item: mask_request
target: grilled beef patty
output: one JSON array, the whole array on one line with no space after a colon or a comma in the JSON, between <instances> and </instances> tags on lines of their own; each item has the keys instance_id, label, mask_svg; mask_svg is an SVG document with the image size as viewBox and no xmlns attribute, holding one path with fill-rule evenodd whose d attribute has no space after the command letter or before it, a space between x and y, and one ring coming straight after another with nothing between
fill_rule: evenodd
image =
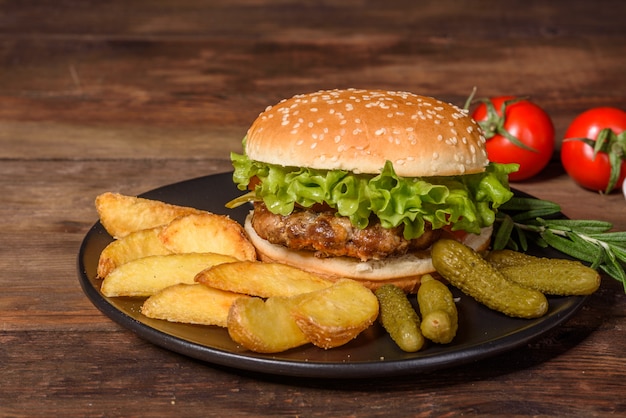
<instances>
[{"instance_id":1,"label":"grilled beef patty","mask_svg":"<svg viewBox=\"0 0 626 418\"><path fill-rule=\"evenodd\" d=\"M426 249L440 236L441 230L433 231L427 222L425 234L415 239L408 240L403 237L403 226L387 229L383 228L377 220L370 220L370 224L365 229L360 229L352 225L348 218L337 216L335 212L331 210L316 211L297 209L291 214L284 216L271 213L263 203L255 203L252 221L252 226L260 237L274 244L282 245L295 250L314 251L318 257L344 256L357 258L363 261L401 255L413 251Z\"/></svg>"}]
</instances>

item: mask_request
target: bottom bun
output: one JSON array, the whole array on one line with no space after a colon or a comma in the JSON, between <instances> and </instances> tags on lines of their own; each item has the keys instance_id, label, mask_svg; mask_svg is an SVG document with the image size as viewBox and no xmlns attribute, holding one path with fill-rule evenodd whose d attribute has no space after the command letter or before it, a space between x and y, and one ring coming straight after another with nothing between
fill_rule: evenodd
<instances>
[{"instance_id":1,"label":"bottom bun","mask_svg":"<svg viewBox=\"0 0 626 418\"><path fill-rule=\"evenodd\" d=\"M341 278L350 278L360 282L371 289L376 289L384 284L393 283L408 293L416 292L423 275L435 272L432 262L430 251L426 250L397 257L388 258L383 260L370 260L364 262L354 258L344 257L332 257L326 258L316 257L313 252L291 250L283 246L273 244L259 236L251 225L252 212L246 219L244 227L261 260L267 262L278 262L294 266L334 280ZM462 242L477 251L486 250L489 245L493 227L482 228L481 234L468 234Z\"/></svg>"}]
</instances>

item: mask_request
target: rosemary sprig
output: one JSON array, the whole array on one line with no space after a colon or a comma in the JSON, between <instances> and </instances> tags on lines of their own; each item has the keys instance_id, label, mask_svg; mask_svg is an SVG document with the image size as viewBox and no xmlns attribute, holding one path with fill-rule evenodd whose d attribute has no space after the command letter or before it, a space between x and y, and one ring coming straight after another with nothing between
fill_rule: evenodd
<instances>
[{"instance_id":1,"label":"rosemary sprig","mask_svg":"<svg viewBox=\"0 0 626 418\"><path fill-rule=\"evenodd\" d=\"M545 248L549 246L581 261L588 263L592 268L601 270L613 278L621 282L626 294L626 231L620 232L610 232L613 226L610 222L594 220L573 220L560 218L560 206L553 202L531 198L515 197L501 206L496 218L496 229L494 234L493 249L509 248L519 251L527 251L529 242L533 242L540 247Z\"/></svg>"}]
</instances>

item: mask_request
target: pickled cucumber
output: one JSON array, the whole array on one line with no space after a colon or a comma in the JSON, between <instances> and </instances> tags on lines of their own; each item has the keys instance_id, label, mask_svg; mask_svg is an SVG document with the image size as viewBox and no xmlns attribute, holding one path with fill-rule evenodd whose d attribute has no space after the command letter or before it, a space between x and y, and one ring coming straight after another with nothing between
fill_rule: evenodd
<instances>
[{"instance_id":1,"label":"pickled cucumber","mask_svg":"<svg viewBox=\"0 0 626 418\"><path fill-rule=\"evenodd\" d=\"M599 273L578 261L563 259L554 259L537 257L509 250L492 251L486 259L495 267L509 280L519 284L539 291L545 294L566 296L571 295L587 295L593 293L599 288L601 279Z\"/></svg>"},{"instance_id":2,"label":"pickled cucumber","mask_svg":"<svg viewBox=\"0 0 626 418\"><path fill-rule=\"evenodd\" d=\"M499 269L505 267L519 266L523 266L531 262L534 258L537 258L521 252L505 249L503 250L495 250L490 252L485 258L495 267Z\"/></svg>"},{"instance_id":3,"label":"pickled cucumber","mask_svg":"<svg viewBox=\"0 0 626 418\"><path fill-rule=\"evenodd\" d=\"M379 301L380 311L379 320L392 339L398 346L402 350L408 352L415 352L419 350L423 347L425 341L420 329L420 321L418 316L402 289L392 284L386 284L376 290L375 294Z\"/></svg>"},{"instance_id":4,"label":"pickled cucumber","mask_svg":"<svg viewBox=\"0 0 626 418\"><path fill-rule=\"evenodd\" d=\"M451 291L445 284L435 279L430 275L426 275L421 278L421 283L417 293L417 299L420 312L422 317L420 328L424 337L436 343L446 344L452 341L456 334L458 326L458 312Z\"/></svg>"},{"instance_id":5,"label":"pickled cucumber","mask_svg":"<svg viewBox=\"0 0 626 418\"><path fill-rule=\"evenodd\" d=\"M449 239L441 239L434 244L432 250L432 261L435 268L438 273L461 291L489 308L500 312L512 317L533 318L542 316L548 311L548 302L543 293L533 289L526 288L506 279L499 271L472 249L457 241Z\"/></svg>"}]
</instances>

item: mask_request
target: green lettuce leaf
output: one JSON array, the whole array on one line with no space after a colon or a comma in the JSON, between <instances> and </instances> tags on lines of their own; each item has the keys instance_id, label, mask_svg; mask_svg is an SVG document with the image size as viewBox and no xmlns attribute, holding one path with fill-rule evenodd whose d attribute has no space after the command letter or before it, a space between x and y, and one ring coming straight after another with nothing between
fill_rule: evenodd
<instances>
[{"instance_id":1,"label":"green lettuce leaf","mask_svg":"<svg viewBox=\"0 0 626 418\"><path fill-rule=\"evenodd\" d=\"M435 230L451 225L451 229L479 233L481 228L492 225L498 207L510 199L513 195L508 186L508 174L517 170L517 164L489 164L484 172L460 176L409 178L397 176L389 160L378 175L355 174L341 170L322 170L266 164L250 160L245 154L232 153L231 158L234 168L233 179L240 190L247 190L251 179L257 176L260 181L254 190L228 203L227 207L234 207L249 201L263 201L272 213L283 215L291 214L296 204L303 207L324 203L336 210L339 215L348 217L356 227L363 228L367 226L372 215L378 217L383 227L390 228L403 225L404 236L408 239L416 238L424 233L425 222L429 222Z\"/></svg>"}]
</instances>

